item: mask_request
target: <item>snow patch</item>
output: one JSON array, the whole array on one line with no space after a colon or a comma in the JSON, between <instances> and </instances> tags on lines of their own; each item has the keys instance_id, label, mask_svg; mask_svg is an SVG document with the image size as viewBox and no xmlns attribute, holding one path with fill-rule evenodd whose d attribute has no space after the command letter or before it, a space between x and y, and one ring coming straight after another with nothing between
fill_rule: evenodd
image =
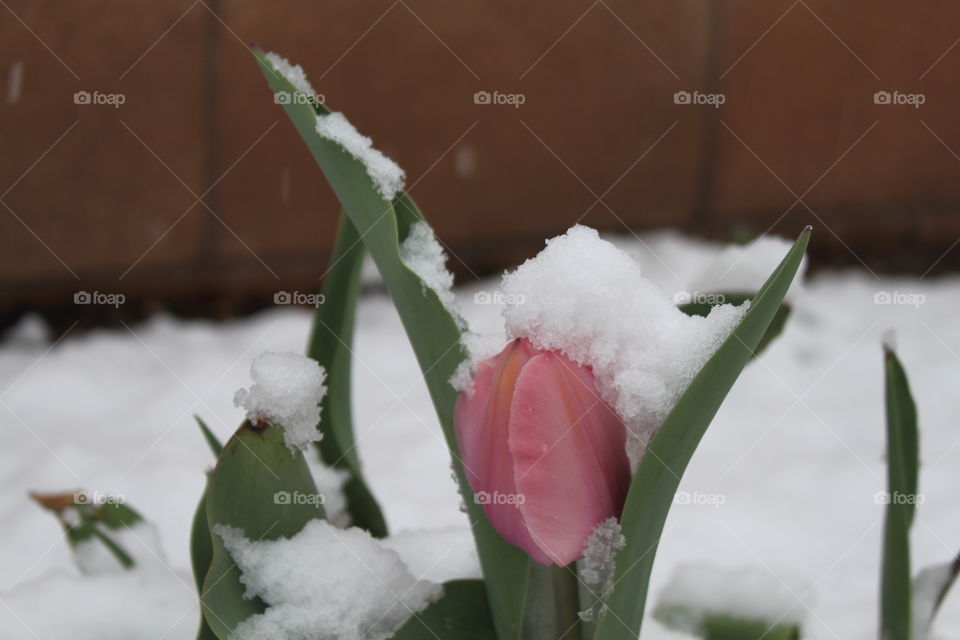
<instances>
[{"instance_id":1,"label":"snow patch","mask_svg":"<svg viewBox=\"0 0 960 640\"><path fill-rule=\"evenodd\" d=\"M617 552L626 546L626 539L622 533L620 525L616 518L612 517L599 523L587 540L583 557L579 566L580 577L590 594L590 607L578 613L582 620L588 622L598 619L606 610L606 606L603 602L613 587L613 579Z\"/></svg>"},{"instance_id":2,"label":"snow patch","mask_svg":"<svg viewBox=\"0 0 960 640\"><path fill-rule=\"evenodd\" d=\"M329 114L317 116L316 130L319 135L340 145L351 155L362 163L380 195L387 201L391 201L404 185L405 173L396 163L372 146L371 139L359 133L341 112L333 112Z\"/></svg>"},{"instance_id":3,"label":"snow patch","mask_svg":"<svg viewBox=\"0 0 960 640\"><path fill-rule=\"evenodd\" d=\"M809 591L809 585L797 577L779 572L776 576L767 570L748 567L736 568L723 568L704 564L682 564L678 566L661 592L655 614L660 621L672 628L698 634L705 619L713 616L720 615L781 625L801 625L809 602L802 596Z\"/></svg>"},{"instance_id":4,"label":"snow patch","mask_svg":"<svg viewBox=\"0 0 960 640\"><path fill-rule=\"evenodd\" d=\"M273 52L269 52L264 55L274 68L289 82L293 85L295 89L309 96L317 95L317 93L308 79L304 70L300 65L291 63L285 58Z\"/></svg>"},{"instance_id":5,"label":"snow patch","mask_svg":"<svg viewBox=\"0 0 960 640\"><path fill-rule=\"evenodd\" d=\"M319 494L323 496L323 505L327 521L340 528L350 527L351 519L348 509L346 497L343 491L344 486L351 476L349 471L328 466L320 459L319 452L315 454L305 456Z\"/></svg>"},{"instance_id":6,"label":"snow patch","mask_svg":"<svg viewBox=\"0 0 960 640\"><path fill-rule=\"evenodd\" d=\"M427 580L438 583L459 579L482 579L482 573L471 530L464 527L448 527L440 529L421 529L404 531L393 535L381 541L383 547L397 552L413 575L419 580Z\"/></svg>"},{"instance_id":7,"label":"snow patch","mask_svg":"<svg viewBox=\"0 0 960 640\"><path fill-rule=\"evenodd\" d=\"M154 571L135 570L91 576L80 577L61 571L51 572L3 594L3 605L0 609L0 625L4 640L154 640L161 637L171 640L188 640L195 638L199 615L196 595L184 586L193 584L191 576L165 567Z\"/></svg>"},{"instance_id":8,"label":"snow patch","mask_svg":"<svg viewBox=\"0 0 960 640\"><path fill-rule=\"evenodd\" d=\"M298 354L265 352L253 361L250 374L253 383L249 389L241 389L236 392L234 399L235 406L245 408L248 421L254 422L267 421L283 428L285 444L292 450L304 449L311 443L320 440L322 436L317 427L320 417L319 404L327 390L324 384L326 372L316 361Z\"/></svg>"},{"instance_id":9,"label":"snow patch","mask_svg":"<svg viewBox=\"0 0 960 640\"><path fill-rule=\"evenodd\" d=\"M690 317L680 311L662 289L644 277L639 262L611 243L600 238L596 230L577 224L564 235L548 240L546 249L504 277L500 286L506 300L524 301L507 304L503 310L508 338L527 338L539 350L559 350L576 363L592 367L603 398L616 410L628 428L627 450L632 470L636 468L650 440L689 383L744 315L747 305L714 307L707 317Z\"/></svg>"},{"instance_id":10,"label":"snow patch","mask_svg":"<svg viewBox=\"0 0 960 640\"><path fill-rule=\"evenodd\" d=\"M452 290L454 279L453 275L446 267L447 256L431 228L426 222L418 221L411 226L406 237L399 247L401 261L420 278L424 286L435 293L444 307L458 322L462 322L456 303L456 298Z\"/></svg>"},{"instance_id":11,"label":"snow patch","mask_svg":"<svg viewBox=\"0 0 960 640\"><path fill-rule=\"evenodd\" d=\"M221 539L242 572L241 582L246 586L246 597L260 597L269 606L264 612L250 617L239 625L232 636L234 640L265 640L275 638L290 640L382 640L391 636L412 614L420 611L442 594L442 585L414 578L396 551L385 548L366 532L357 528L339 529L322 520L311 520L294 537L274 540L253 541L246 538L240 529L216 524L214 531Z\"/></svg>"}]
</instances>

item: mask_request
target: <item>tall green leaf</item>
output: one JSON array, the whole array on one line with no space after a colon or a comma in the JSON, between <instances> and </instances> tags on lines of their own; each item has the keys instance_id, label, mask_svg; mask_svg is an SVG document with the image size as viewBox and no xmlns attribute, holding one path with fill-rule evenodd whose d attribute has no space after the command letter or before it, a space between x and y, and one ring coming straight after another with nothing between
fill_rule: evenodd
<instances>
[{"instance_id":1,"label":"tall green leaf","mask_svg":"<svg viewBox=\"0 0 960 640\"><path fill-rule=\"evenodd\" d=\"M191 565L195 583L197 587L198 599L203 591L203 585L212 560L213 550L211 535L207 520L206 507L207 489L205 488L197 505L191 527L190 545ZM215 457L219 457L223 446L207 425L199 416L194 416L208 446ZM197 640L216 640L216 636L207 623L205 617L201 614L198 629Z\"/></svg>"},{"instance_id":2,"label":"tall green leaf","mask_svg":"<svg viewBox=\"0 0 960 640\"><path fill-rule=\"evenodd\" d=\"M343 489L352 525L368 530L374 537L386 537L387 527L380 507L364 481L354 439L351 402L351 366L355 313L360 284L360 276L364 252L362 242L352 222L344 215L341 219L334 247L322 290L322 303L317 306L306 353L327 370L328 391L322 400L319 428L325 437L318 443L319 454L326 465L347 471L349 475Z\"/></svg>"},{"instance_id":3,"label":"tall green leaf","mask_svg":"<svg viewBox=\"0 0 960 640\"><path fill-rule=\"evenodd\" d=\"M775 316L800 264L810 237L810 228L803 231L790 251L754 298L750 308L733 332L695 377L652 440L632 481L620 523L628 545L618 553L613 591L607 601L609 610L599 623L595 636L596 640L636 640L642 625L650 577L657 546L680 479L701 439L728 392L762 340Z\"/></svg>"},{"instance_id":4,"label":"tall green leaf","mask_svg":"<svg viewBox=\"0 0 960 640\"><path fill-rule=\"evenodd\" d=\"M282 429L276 426L255 426L246 421L225 445L209 478L206 503L206 520L215 532L217 524L238 527L250 540L271 540L295 535L312 519L325 517L320 502L291 499L296 492L305 495L317 495L317 490L306 462L299 451L292 453L284 443ZM240 572L219 536L214 533L211 537L212 559L204 581L201 599L204 617L210 628L220 640L227 640L236 626L252 615L263 612L266 607L261 600L244 598L245 587L240 580Z\"/></svg>"},{"instance_id":5,"label":"tall green leaf","mask_svg":"<svg viewBox=\"0 0 960 640\"><path fill-rule=\"evenodd\" d=\"M891 347L884 347L885 374L885 393L888 483L884 530L881 584L881 639L886 640L910 640L912 599L909 536L915 510L918 484L918 437L916 408L910 390L905 370Z\"/></svg>"},{"instance_id":6,"label":"tall green leaf","mask_svg":"<svg viewBox=\"0 0 960 640\"><path fill-rule=\"evenodd\" d=\"M459 459L453 425L453 413L457 395L448 381L465 355L457 322L443 306L437 296L401 260L399 248L412 222L423 218L411 199L405 193L398 193L392 202L385 201L376 189L363 164L337 143L322 137L316 132L317 115L330 113L324 105L313 102L306 104L301 100L288 100L283 103L284 109L315 158L377 266L406 330L422 371L449 448L454 458ZM520 637L529 565L529 559L523 552L503 540L488 523L480 506L467 498L465 505L473 530L486 583L489 600L499 639L504 640ZM273 92L295 95L297 90L271 64L262 52L256 51L256 58ZM472 495L461 464L453 464L462 496Z\"/></svg>"}]
</instances>

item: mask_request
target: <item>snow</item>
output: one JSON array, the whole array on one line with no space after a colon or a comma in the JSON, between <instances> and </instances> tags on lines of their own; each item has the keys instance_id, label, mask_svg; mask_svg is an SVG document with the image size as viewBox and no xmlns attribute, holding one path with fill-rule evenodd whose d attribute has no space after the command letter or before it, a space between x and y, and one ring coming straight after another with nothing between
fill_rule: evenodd
<instances>
[{"instance_id":1,"label":"snow","mask_svg":"<svg viewBox=\"0 0 960 640\"><path fill-rule=\"evenodd\" d=\"M731 568L702 563L679 565L658 596L655 615L670 627L696 634L705 618L718 615L727 615L737 619L760 621L770 625L803 625L807 604L805 596L810 588L801 578L785 575L773 575L764 569L749 567Z\"/></svg>"},{"instance_id":2,"label":"snow","mask_svg":"<svg viewBox=\"0 0 960 640\"><path fill-rule=\"evenodd\" d=\"M397 552L404 561L411 573L419 580L427 580L438 583L459 579L483 578L472 534L467 527L446 527L441 529L417 529L404 531L393 535L381 541L383 547Z\"/></svg>"},{"instance_id":3,"label":"snow","mask_svg":"<svg viewBox=\"0 0 960 640\"><path fill-rule=\"evenodd\" d=\"M400 256L403 263L420 278L424 286L435 293L446 310L459 320L460 313L456 305L456 297L452 290L454 276L446 267L446 255L430 226L426 222L420 221L412 225L406 237L400 246Z\"/></svg>"},{"instance_id":4,"label":"snow","mask_svg":"<svg viewBox=\"0 0 960 640\"><path fill-rule=\"evenodd\" d=\"M692 292L707 293L713 292L736 293L752 293L758 291L789 251L792 245L791 241L775 236L765 235L746 245L732 245L719 251L712 261L708 262L692 283ZM807 259L804 257L786 297L790 301L801 288L806 269Z\"/></svg>"},{"instance_id":5,"label":"snow","mask_svg":"<svg viewBox=\"0 0 960 640\"><path fill-rule=\"evenodd\" d=\"M371 139L359 133L341 112L317 115L316 131L319 135L340 145L351 155L362 163L380 195L387 201L391 201L404 186L405 173L396 163L372 146Z\"/></svg>"},{"instance_id":6,"label":"snow","mask_svg":"<svg viewBox=\"0 0 960 640\"><path fill-rule=\"evenodd\" d=\"M357 528L339 529L322 520L311 520L294 537L275 540L252 541L245 538L242 531L233 527L215 524L214 532L219 535L241 571L247 597L260 597L268 606L264 612L250 617L234 629L233 640L361 640L382 640L388 637L412 615L419 612L443 593L439 584L415 578L395 551L384 548L366 532Z\"/></svg>"},{"instance_id":7,"label":"snow","mask_svg":"<svg viewBox=\"0 0 960 640\"><path fill-rule=\"evenodd\" d=\"M245 409L247 418L251 423L268 422L283 427L285 445L293 451L305 449L310 443L319 441L322 435L317 428L320 420L319 404L327 391L325 384L326 372L316 361L296 353L278 353L266 352L254 360L251 366L250 375L254 384L248 389L239 389L234 396L234 404Z\"/></svg>"},{"instance_id":8,"label":"snow","mask_svg":"<svg viewBox=\"0 0 960 640\"><path fill-rule=\"evenodd\" d=\"M644 277L639 261L600 237L595 230L577 224L564 235L548 240L546 249L503 278L500 288L506 300L523 301L505 305L505 327L510 338L528 338L537 349L561 351L578 364L592 367L601 394L624 421L628 429L627 450L632 470L636 468L651 438L697 372L742 318L746 306L723 305L713 308L707 317L686 316L658 285Z\"/></svg>"},{"instance_id":9,"label":"snow","mask_svg":"<svg viewBox=\"0 0 960 640\"><path fill-rule=\"evenodd\" d=\"M351 474L347 470L330 467L323 463L319 455L314 454L305 456L318 492L323 498L323 504L326 518L330 523L342 528L348 527L351 523L349 514L347 510L347 501L343 491L344 485L349 479Z\"/></svg>"},{"instance_id":10,"label":"snow","mask_svg":"<svg viewBox=\"0 0 960 640\"><path fill-rule=\"evenodd\" d=\"M300 65L291 63L285 58L273 52L268 52L264 56L282 76L293 85L296 90L306 95L311 96L318 95L307 77L305 72Z\"/></svg>"},{"instance_id":11,"label":"snow","mask_svg":"<svg viewBox=\"0 0 960 640\"><path fill-rule=\"evenodd\" d=\"M467 356L458 366L448 382L457 391L472 391L473 380L478 362L497 353L502 346L501 336L483 336L472 331L468 322L464 319L452 288L455 276L446 268L447 255L427 222L420 221L411 226L407 236L400 246L401 261L421 279L425 288L433 291L461 330L461 343Z\"/></svg>"},{"instance_id":12,"label":"snow","mask_svg":"<svg viewBox=\"0 0 960 640\"><path fill-rule=\"evenodd\" d=\"M583 557L578 563L580 579L589 592L591 607L578 613L582 619L588 622L597 618L606 609L602 602L612 590L617 552L626 545L626 540L622 533L621 528L616 518L610 518L599 523L587 540Z\"/></svg>"},{"instance_id":13,"label":"snow","mask_svg":"<svg viewBox=\"0 0 960 640\"><path fill-rule=\"evenodd\" d=\"M161 569L157 571L133 571L81 577L61 571L50 572L1 596L0 625L5 640L191 640L196 637L199 612L193 580L189 574Z\"/></svg>"},{"instance_id":14,"label":"snow","mask_svg":"<svg viewBox=\"0 0 960 640\"><path fill-rule=\"evenodd\" d=\"M128 640L194 640L198 613L190 575L187 533L212 457L192 417L198 413L225 442L245 417L231 402L235 389L248 384L251 360L261 351L303 351L312 315L309 311L284 307L225 322L174 319L161 314L126 328L68 332L57 345L0 342L0 415L5 445L0 452L0 626L5 640ZM757 567L773 575L797 575L813 586L815 601L805 623L806 637L827 640L876 640L883 510L873 496L885 489L882 331L893 326L921 417L921 491L925 497L912 528L912 565L922 567L949 561L957 552L956 486L960 478L960 447L953 398L960 380L960 326L957 322L960 276L936 278L876 277L859 270L818 272L797 295L787 329L741 376L707 433L683 477L680 491L725 497L724 501L673 504L653 567L649 612L675 566L710 562ZM372 287L360 300L354 348L355 426L362 465L393 533L425 529L470 529L450 473L450 458L418 365L388 296ZM142 581L126 573L81 580L58 522L26 497L29 490L56 492L81 486L122 496L158 528L168 569ZM610 239L642 263L645 275L670 295L686 289L720 249L714 244L665 232ZM454 289L465 317L476 332L504 339L501 300L475 302L475 296L496 290L496 281L487 280ZM960 589L953 588L937 616L931 640L960 638ZM875 293L897 290L926 296L923 305L874 304ZM688 634L666 630L648 617L643 640L692 640Z\"/></svg>"}]
</instances>

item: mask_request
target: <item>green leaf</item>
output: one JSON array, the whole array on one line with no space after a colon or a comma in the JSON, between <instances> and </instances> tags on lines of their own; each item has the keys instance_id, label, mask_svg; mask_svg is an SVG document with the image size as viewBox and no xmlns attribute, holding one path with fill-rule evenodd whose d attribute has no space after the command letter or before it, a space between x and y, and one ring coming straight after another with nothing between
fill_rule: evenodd
<instances>
[{"instance_id":1,"label":"green leaf","mask_svg":"<svg viewBox=\"0 0 960 640\"><path fill-rule=\"evenodd\" d=\"M198 599L203 592L203 585L212 562L213 550L213 545L206 515L206 501L207 493L205 489L197 506L192 523L190 543L191 564L194 578L197 587ZM216 636L208 625L205 617L201 614L198 629L197 640L215 640Z\"/></svg>"},{"instance_id":2,"label":"green leaf","mask_svg":"<svg viewBox=\"0 0 960 640\"><path fill-rule=\"evenodd\" d=\"M203 591L203 584L211 564L213 552L212 542L206 514L206 504L207 492L206 487L196 508L191 528L190 549L192 570L199 598ZM195 419L208 445L215 457L219 457L223 447L219 440L200 417L195 415ZM197 640L215 640L216 636L207 623L205 618L201 615L199 625Z\"/></svg>"},{"instance_id":3,"label":"green leaf","mask_svg":"<svg viewBox=\"0 0 960 640\"><path fill-rule=\"evenodd\" d=\"M691 316L707 316L714 306L721 304L727 304L740 305L753 298L755 294L737 293L718 293L718 302L714 304L707 302L692 302L679 305L678 309ZM780 306L763 337L754 352L754 357L762 353L771 342L781 334L792 311L790 304L785 302Z\"/></svg>"},{"instance_id":4,"label":"green leaf","mask_svg":"<svg viewBox=\"0 0 960 640\"><path fill-rule=\"evenodd\" d=\"M615 586L607 602L609 610L599 623L595 640L635 640L641 630L650 576L659 539L681 477L706 430L730 389L760 343L774 318L799 266L809 240L810 228L803 231L790 251L754 298L750 308L739 324L695 377L652 440L632 481L620 522L628 545L618 553L614 580Z\"/></svg>"},{"instance_id":5,"label":"green leaf","mask_svg":"<svg viewBox=\"0 0 960 640\"><path fill-rule=\"evenodd\" d=\"M380 507L364 481L354 439L351 402L351 375L352 345L355 315L364 252L362 242L353 224L344 214L341 219L330 264L324 279L323 302L316 308L307 354L326 369L328 376L327 381L328 391L321 404L320 431L325 435L318 445L320 455L325 465L350 472L343 489L352 525L368 530L374 537L386 537L387 527Z\"/></svg>"},{"instance_id":6,"label":"green leaf","mask_svg":"<svg viewBox=\"0 0 960 640\"><path fill-rule=\"evenodd\" d=\"M884 528L881 585L881 637L885 640L909 640L911 636L912 594L909 537L915 510L918 482L918 437L916 408L910 390L906 373L892 348L884 346L888 488Z\"/></svg>"},{"instance_id":7,"label":"green leaf","mask_svg":"<svg viewBox=\"0 0 960 640\"><path fill-rule=\"evenodd\" d=\"M212 529L219 525L239 527L250 540L269 540L296 535L309 520L325 517L319 501L301 501L290 499L296 491L303 495L316 495L317 490L306 462L299 451L291 453L284 442L280 427L255 425L245 422L227 443L208 481L206 519ZM212 560L204 581L201 599L205 620L218 639L226 640L237 625L253 614L260 613L266 608L261 600L244 598L245 588L240 581L240 572L219 536L212 533Z\"/></svg>"},{"instance_id":8,"label":"green leaf","mask_svg":"<svg viewBox=\"0 0 960 640\"><path fill-rule=\"evenodd\" d=\"M444 595L420 613L412 617L392 636L392 640L426 640L432 638L441 638L445 640L498 640L490 613L485 586L481 580L457 580L444 583Z\"/></svg>"},{"instance_id":9,"label":"green leaf","mask_svg":"<svg viewBox=\"0 0 960 640\"><path fill-rule=\"evenodd\" d=\"M215 457L219 456L222 450L223 446L207 425L199 416L195 415L194 417L204 437L204 438Z\"/></svg>"},{"instance_id":10,"label":"green leaf","mask_svg":"<svg viewBox=\"0 0 960 640\"><path fill-rule=\"evenodd\" d=\"M38 504L55 515L63 528L71 549L75 549L79 544L95 541L105 546L123 568L130 569L136 565L131 554L118 543L113 533L130 527L143 520L139 513L119 500L94 501L86 491L78 491L54 494L30 493L30 497Z\"/></svg>"},{"instance_id":11,"label":"green leaf","mask_svg":"<svg viewBox=\"0 0 960 640\"><path fill-rule=\"evenodd\" d=\"M363 164L338 144L319 136L316 131L316 116L330 112L325 106L317 103L305 104L298 99L283 103L284 109L317 161L377 266L405 328L422 371L449 448L455 461L454 467L462 496L472 495L459 459L453 425L453 414L457 393L447 382L465 356L457 320L444 308L439 299L400 259L399 247L412 223L424 219L413 202L405 193L399 193L392 202L385 201L377 191ZM465 500L485 578L490 605L500 640L520 637L530 561L526 554L503 540L486 520L481 507L472 500ZM276 92L296 93L296 89L274 69L262 52L256 51L256 58L271 88Z\"/></svg>"}]
</instances>

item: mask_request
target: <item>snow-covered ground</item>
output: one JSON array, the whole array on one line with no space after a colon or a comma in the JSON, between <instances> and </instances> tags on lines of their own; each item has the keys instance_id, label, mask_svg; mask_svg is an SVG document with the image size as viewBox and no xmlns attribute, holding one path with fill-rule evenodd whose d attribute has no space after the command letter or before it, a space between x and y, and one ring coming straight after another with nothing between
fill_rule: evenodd
<instances>
[{"instance_id":1,"label":"snow-covered ground","mask_svg":"<svg viewBox=\"0 0 960 640\"><path fill-rule=\"evenodd\" d=\"M232 403L235 390L249 385L250 361L263 351L303 351L311 317L307 311L281 307L245 319L218 324L159 316L125 329L66 335L54 346L29 322L0 345L0 412L4 446L0 447L0 623L3 638L192 639L197 617L188 557L189 523L212 458L191 416L198 413L225 440L244 416ZM744 372L708 433L685 476L661 543L652 580L655 595L680 564L709 563L722 567L754 566L793 586L798 577L813 589L795 595L809 603L805 636L818 639L864 640L876 637L879 563L883 508L876 496L885 486L881 335L892 327L918 403L921 427L922 497L913 531L914 569L949 559L959 550L960 423L955 418L960 381L960 276L935 279L881 278L854 271L817 275L795 298L795 312L783 336ZM412 352L386 294L370 294L362 300L358 314L355 373L355 412L361 458L393 531L447 527L466 529L442 437ZM157 526L171 570L165 578L142 582L124 575L100 577L96 589L80 581L57 522L29 501L26 492L78 489L120 494ZM647 274L670 292L688 288L716 248L665 232L619 242L639 257ZM489 280L456 289L465 316L484 333L503 331L498 305L486 301L497 283ZM935 625L937 638L960 638L960 595L953 593ZM115 621L134 615L149 621L145 636ZM643 638L678 638L649 621Z\"/></svg>"}]
</instances>

